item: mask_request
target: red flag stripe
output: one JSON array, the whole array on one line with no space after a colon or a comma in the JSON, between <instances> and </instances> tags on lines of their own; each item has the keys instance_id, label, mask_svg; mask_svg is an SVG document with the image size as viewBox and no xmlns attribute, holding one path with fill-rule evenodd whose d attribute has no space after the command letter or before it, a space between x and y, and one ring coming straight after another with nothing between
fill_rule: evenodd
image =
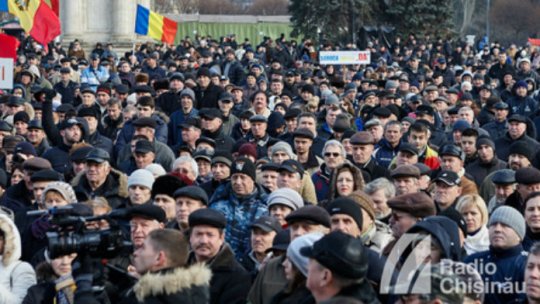
<instances>
[{"instance_id":1,"label":"red flag stripe","mask_svg":"<svg viewBox=\"0 0 540 304\"><path fill-rule=\"evenodd\" d=\"M59 18L47 4L43 2L41 2L39 7L36 12L34 16L34 20L32 29L30 31L30 35L38 42L44 45L51 41L56 37L61 34L61 30Z\"/></svg>"}]
</instances>

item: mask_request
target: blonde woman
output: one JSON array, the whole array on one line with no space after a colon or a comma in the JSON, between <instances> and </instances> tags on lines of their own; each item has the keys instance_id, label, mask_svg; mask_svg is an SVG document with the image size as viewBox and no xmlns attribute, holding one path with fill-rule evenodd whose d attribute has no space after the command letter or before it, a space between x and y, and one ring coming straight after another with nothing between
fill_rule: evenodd
<instances>
[{"instance_id":1,"label":"blonde woman","mask_svg":"<svg viewBox=\"0 0 540 304\"><path fill-rule=\"evenodd\" d=\"M467 234L464 245L467 255L469 255L489 249L489 237L487 225L488 219L488 211L484 200L478 195L464 195L457 200L456 209L463 217L467 225Z\"/></svg>"}]
</instances>

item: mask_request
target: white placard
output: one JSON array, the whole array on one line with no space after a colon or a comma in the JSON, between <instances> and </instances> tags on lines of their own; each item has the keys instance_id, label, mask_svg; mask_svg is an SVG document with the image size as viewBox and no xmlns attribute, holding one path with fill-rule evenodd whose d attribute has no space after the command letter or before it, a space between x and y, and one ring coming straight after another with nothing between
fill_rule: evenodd
<instances>
[{"instance_id":1,"label":"white placard","mask_svg":"<svg viewBox=\"0 0 540 304\"><path fill-rule=\"evenodd\" d=\"M370 51L321 51L319 54L319 63L322 65L329 65L352 64L368 64L371 62L370 57Z\"/></svg>"},{"instance_id":2,"label":"white placard","mask_svg":"<svg viewBox=\"0 0 540 304\"><path fill-rule=\"evenodd\" d=\"M14 62L12 58L0 58L0 89L12 89L13 87L13 70Z\"/></svg>"}]
</instances>

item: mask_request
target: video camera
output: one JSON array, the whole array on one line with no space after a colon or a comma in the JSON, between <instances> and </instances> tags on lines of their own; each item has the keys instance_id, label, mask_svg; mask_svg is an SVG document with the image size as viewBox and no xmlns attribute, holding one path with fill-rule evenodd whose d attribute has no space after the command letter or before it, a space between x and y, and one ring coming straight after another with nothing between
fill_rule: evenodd
<instances>
[{"instance_id":1,"label":"video camera","mask_svg":"<svg viewBox=\"0 0 540 304\"><path fill-rule=\"evenodd\" d=\"M71 205L52 208L48 210L27 212L28 215L41 215L48 214L54 231L47 232L49 257L52 259L73 253L86 254L95 258L113 258L123 251L131 248L131 243L125 240L117 220L125 217L121 212L115 211L99 216L81 216L77 214ZM109 228L105 230L92 229L86 226L90 223L100 221L105 219L109 224Z\"/></svg>"}]
</instances>

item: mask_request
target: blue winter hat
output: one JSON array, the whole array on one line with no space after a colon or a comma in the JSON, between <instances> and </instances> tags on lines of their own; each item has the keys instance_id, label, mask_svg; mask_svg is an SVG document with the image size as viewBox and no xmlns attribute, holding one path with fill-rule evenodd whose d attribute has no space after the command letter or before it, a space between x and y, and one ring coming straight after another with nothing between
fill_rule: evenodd
<instances>
[{"instance_id":1,"label":"blue winter hat","mask_svg":"<svg viewBox=\"0 0 540 304\"><path fill-rule=\"evenodd\" d=\"M516 89L520 87L528 88L527 82L523 80L518 81L515 85L515 87Z\"/></svg>"},{"instance_id":2,"label":"blue winter hat","mask_svg":"<svg viewBox=\"0 0 540 304\"><path fill-rule=\"evenodd\" d=\"M458 131L462 132L466 129L471 128L471 126L467 121L463 120L458 120L454 123L453 127L453 131Z\"/></svg>"}]
</instances>

